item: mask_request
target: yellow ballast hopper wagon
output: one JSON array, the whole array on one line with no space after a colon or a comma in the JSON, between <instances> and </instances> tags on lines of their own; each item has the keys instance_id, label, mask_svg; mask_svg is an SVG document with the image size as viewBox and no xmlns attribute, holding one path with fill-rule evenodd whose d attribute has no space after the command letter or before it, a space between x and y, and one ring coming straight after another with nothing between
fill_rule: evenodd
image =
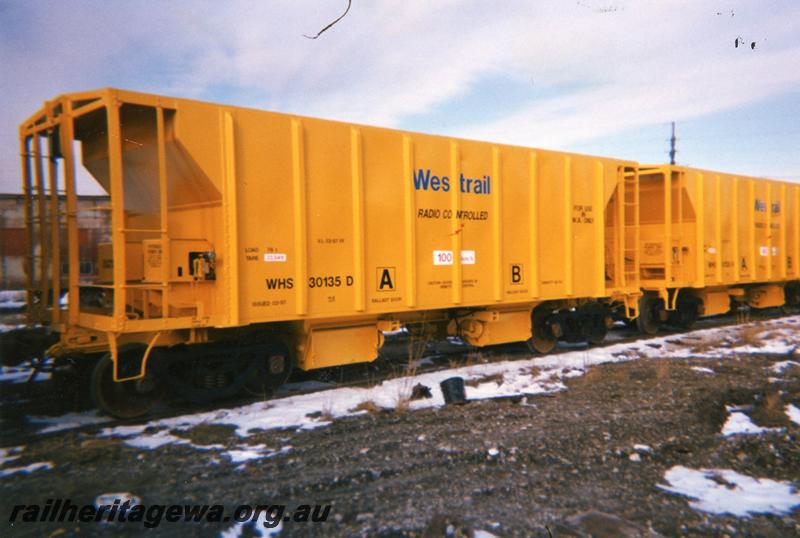
<instances>
[{"instance_id":1,"label":"yellow ballast hopper wagon","mask_svg":"<svg viewBox=\"0 0 800 538\"><path fill-rule=\"evenodd\" d=\"M476 346L527 340L539 352L548 352L559 339L601 341L614 318L635 318L640 298L638 168L633 162L399 131L111 89L59 96L20 126L20 143L28 222L28 304L30 321L50 324L61 336L51 353L57 357L104 354L95 371L93 390L98 407L121 417L145 413L166 382L191 399L207 399L249 388L268 391L284 380L293 366L307 370L374 360L386 332L405 326L414 334L455 335ZM79 280L75 177L88 172L110 197L110 243L99 246L98 274L93 281ZM66 192L66 213L60 216L55 193ZM68 291L68 307L58 301Z\"/></svg>"}]
</instances>

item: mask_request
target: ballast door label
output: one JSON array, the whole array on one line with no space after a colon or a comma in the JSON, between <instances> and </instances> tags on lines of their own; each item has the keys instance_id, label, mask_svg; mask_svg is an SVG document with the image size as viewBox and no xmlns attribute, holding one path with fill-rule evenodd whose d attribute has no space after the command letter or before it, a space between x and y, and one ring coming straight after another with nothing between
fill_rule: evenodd
<instances>
[{"instance_id":1,"label":"ballast door label","mask_svg":"<svg viewBox=\"0 0 800 538\"><path fill-rule=\"evenodd\" d=\"M453 255L452 251L446 250L433 250L433 265L453 265ZM461 263L464 265L472 265L476 263L476 255L474 250L463 250L461 253Z\"/></svg>"},{"instance_id":2,"label":"ballast door label","mask_svg":"<svg viewBox=\"0 0 800 538\"><path fill-rule=\"evenodd\" d=\"M461 250L461 263L465 265L472 265L476 263L476 256L474 250Z\"/></svg>"}]
</instances>

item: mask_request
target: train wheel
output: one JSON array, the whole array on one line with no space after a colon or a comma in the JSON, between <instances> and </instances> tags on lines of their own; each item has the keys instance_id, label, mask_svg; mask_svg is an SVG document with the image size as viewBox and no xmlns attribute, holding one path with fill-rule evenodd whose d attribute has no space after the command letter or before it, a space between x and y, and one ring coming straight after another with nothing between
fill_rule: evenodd
<instances>
[{"instance_id":1,"label":"train wheel","mask_svg":"<svg viewBox=\"0 0 800 538\"><path fill-rule=\"evenodd\" d=\"M785 306L790 308L795 307L800 307L800 282L789 282L785 287L784 293L785 295Z\"/></svg>"},{"instance_id":2,"label":"train wheel","mask_svg":"<svg viewBox=\"0 0 800 538\"><path fill-rule=\"evenodd\" d=\"M102 412L117 418L126 419L139 417L145 415L161 398L163 394L163 386L150 374L141 380L121 382L114 382L113 377L114 364L110 352L101 357L95 366L91 379L91 394L94 405ZM144 346L120 347L119 355L130 353L144 353Z\"/></svg>"},{"instance_id":3,"label":"train wheel","mask_svg":"<svg viewBox=\"0 0 800 538\"><path fill-rule=\"evenodd\" d=\"M256 362L252 377L244 384L244 391L252 395L267 397L272 395L278 388L288 380L292 370L292 363L291 356L287 347L282 344L278 344L262 356L255 358Z\"/></svg>"},{"instance_id":4,"label":"train wheel","mask_svg":"<svg viewBox=\"0 0 800 538\"><path fill-rule=\"evenodd\" d=\"M98 358L79 354L55 358L52 376L55 397L74 411L84 410L94 407L91 395L91 386L92 372Z\"/></svg>"},{"instance_id":5,"label":"train wheel","mask_svg":"<svg viewBox=\"0 0 800 538\"><path fill-rule=\"evenodd\" d=\"M171 357L168 365L165 369L166 378L172 390L186 401L197 403L204 403L222 400L240 395L243 391L245 383L249 380L256 369L255 361L249 357L244 357L242 353L234 350L228 356L222 355L210 355L196 358L191 356L179 357Z\"/></svg>"},{"instance_id":6,"label":"train wheel","mask_svg":"<svg viewBox=\"0 0 800 538\"><path fill-rule=\"evenodd\" d=\"M660 298L644 296L639 300L639 315L636 321L639 331L645 334L652 335L656 334L659 329L661 321L661 317L660 313L663 308L663 302Z\"/></svg>"},{"instance_id":7,"label":"train wheel","mask_svg":"<svg viewBox=\"0 0 800 538\"><path fill-rule=\"evenodd\" d=\"M672 324L683 329L689 329L696 323L698 316L698 301L693 297L689 297L679 296L675 311L670 313L670 319Z\"/></svg>"},{"instance_id":8,"label":"train wheel","mask_svg":"<svg viewBox=\"0 0 800 538\"><path fill-rule=\"evenodd\" d=\"M551 321L552 312L547 309L537 308L533 310L531 321L532 333L532 337L526 342L530 350L542 354L546 354L552 351L557 344L558 338L554 333Z\"/></svg>"},{"instance_id":9,"label":"train wheel","mask_svg":"<svg viewBox=\"0 0 800 538\"><path fill-rule=\"evenodd\" d=\"M608 327L607 320L610 320L606 307L599 303L595 302L591 302L583 305L579 308L577 313L581 331L587 342L593 345L601 344L607 335Z\"/></svg>"}]
</instances>

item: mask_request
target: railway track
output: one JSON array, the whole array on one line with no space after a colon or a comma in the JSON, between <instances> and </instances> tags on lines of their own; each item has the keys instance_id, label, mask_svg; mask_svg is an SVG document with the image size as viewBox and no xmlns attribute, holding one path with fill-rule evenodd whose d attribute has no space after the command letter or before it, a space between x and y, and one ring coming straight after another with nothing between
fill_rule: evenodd
<instances>
[{"instance_id":1,"label":"railway track","mask_svg":"<svg viewBox=\"0 0 800 538\"><path fill-rule=\"evenodd\" d=\"M347 387L370 387L400 376L436 372L469 365L531 358L532 354L524 344L507 344L482 348L469 346L456 340L419 342L412 339L405 333L388 336L379 358L372 363L337 367L308 373L299 371L271 399L275 400ZM173 396L168 398L147 416L139 419L116 419L109 417L107 421L82 425L43 433L40 417L59 417L68 413L89 411L90 407L70 405L70 400L52 380L14 385L2 382L0 393L0 415L3 425L0 441L3 446L25 444L33 440L58 435L66 431L79 434L96 428L140 424L187 414L240 406L264 400L257 396L240 397L206 404L190 404ZM747 309L735 313L699 320L693 330L720 328L755 322L780 319L798 313L800 309L790 310L775 308L761 311ZM586 344L562 344L547 356L554 356L583 349L599 349L620 344L642 342L671 335L682 336L687 331L664 329L656 336L644 335L632 328L617 325L602 344L590 346ZM409 347L413 345L421 346L412 352L409 359ZM74 391L80 392L80 388L70 387Z\"/></svg>"}]
</instances>

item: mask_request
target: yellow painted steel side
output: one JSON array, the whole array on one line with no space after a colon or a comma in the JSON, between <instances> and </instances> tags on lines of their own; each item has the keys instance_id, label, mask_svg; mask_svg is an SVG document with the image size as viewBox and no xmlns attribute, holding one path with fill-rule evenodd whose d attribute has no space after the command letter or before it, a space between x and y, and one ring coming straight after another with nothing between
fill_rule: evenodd
<instances>
[{"instance_id":1,"label":"yellow painted steel side","mask_svg":"<svg viewBox=\"0 0 800 538\"><path fill-rule=\"evenodd\" d=\"M745 177L684 167L665 166L641 166L642 184L645 194L641 205L646 209L663 207L663 219L649 217L642 222L642 249L650 253L642 263L643 287L650 289L675 287L703 288L710 284L731 286L757 282L778 282L793 278L798 274L791 253L797 246L798 239L790 224L797 218L797 209L790 194L797 186L772 180ZM662 261L652 255L656 252Z\"/></svg>"},{"instance_id":2,"label":"yellow painted steel side","mask_svg":"<svg viewBox=\"0 0 800 538\"><path fill-rule=\"evenodd\" d=\"M787 220L787 200L786 195L787 185L782 184L778 187L780 188L779 207L781 208L780 217L780 231L778 264L779 278L784 279L786 278L788 272L787 263L787 235L788 231Z\"/></svg>"},{"instance_id":3,"label":"yellow painted steel side","mask_svg":"<svg viewBox=\"0 0 800 538\"><path fill-rule=\"evenodd\" d=\"M171 301L171 292L169 284L169 272L162 269L171 267L171 256L169 221L169 204L167 162L166 139L164 112L163 106L159 106L156 111L156 126L159 193L159 224L161 229L160 240L161 263L162 267L160 280L162 292L161 303L162 314L168 317Z\"/></svg>"},{"instance_id":4,"label":"yellow painted steel side","mask_svg":"<svg viewBox=\"0 0 800 538\"><path fill-rule=\"evenodd\" d=\"M634 175L628 186L623 170L635 170L634 162L418 134L116 90L62 96L62 118L46 107L21 128L21 148L31 147L30 165L39 191L30 200L41 205L45 196L39 146L43 126L63 125L63 148L70 147L74 136L83 142L82 163L111 194L112 252L109 282L97 284L114 293L113 308L88 310L70 308L69 323L108 333L109 342L125 332L138 334L186 328L194 341L202 341L205 327L232 327L264 322L306 320L312 327L329 322L348 326L392 314L455 308L495 308L520 313L543 301L601 298L638 293L635 270L629 279L626 273L635 262L636 247L628 239L636 232ZM43 233L49 208L42 209L33 229ZM40 262L36 285L47 286L51 281ZM608 232L624 252L605 246ZM77 240L70 240L70 265L74 266ZM65 185L74 190L74 177L65 171ZM68 197L67 228L75 221ZM71 272L70 289L77 288L76 273ZM616 274L606 280L606 267ZM46 250L48 239L37 241Z\"/></svg>"},{"instance_id":5,"label":"yellow painted steel side","mask_svg":"<svg viewBox=\"0 0 800 538\"><path fill-rule=\"evenodd\" d=\"M530 152L529 157L529 176L528 211L529 217L528 224L529 246L528 258L530 265L530 294L532 298L537 298L540 296L539 285L540 280L539 265L539 255L538 232L539 220L537 207L539 187L538 179L538 162L536 152Z\"/></svg>"},{"instance_id":6,"label":"yellow painted steel side","mask_svg":"<svg viewBox=\"0 0 800 538\"><path fill-rule=\"evenodd\" d=\"M592 207L594 208L593 239L594 263L591 270L594 277L593 288L594 286L594 295L601 296L606 294L606 290L605 265L606 261L605 248L605 190L604 186L605 180L605 173L604 164L600 161L594 162L593 181L593 192Z\"/></svg>"},{"instance_id":7,"label":"yellow painted steel side","mask_svg":"<svg viewBox=\"0 0 800 538\"><path fill-rule=\"evenodd\" d=\"M503 296L502 253L502 219L493 219L492 226L492 240L494 248L492 254L492 264L493 272L492 276L493 284L493 300L502 302ZM493 146L492 151L492 176L495 180L495 191L492 196L492 209L495 215L502 215L502 180L500 171L501 167L501 152L499 148Z\"/></svg>"},{"instance_id":8,"label":"yellow painted steel side","mask_svg":"<svg viewBox=\"0 0 800 538\"><path fill-rule=\"evenodd\" d=\"M292 150L292 176L293 206L294 252L296 256L295 267L295 277L297 284L295 299L296 303L295 310L296 314L301 316L307 314L308 308L308 302L306 290L304 284L307 272L307 255L308 251L306 226L307 212L306 208L305 165L304 143L302 125L298 119L291 122Z\"/></svg>"},{"instance_id":9,"label":"yellow painted steel side","mask_svg":"<svg viewBox=\"0 0 800 538\"><path fill-rule=\"evenodd\" d=\"M800 185L794 185L793 190L794 194L793 198L793 211L788 212L793 216L794 224L792 228L793 232L793 240L788 243L793 246L793 256L791 266L793 270L792 274L795 278L800 277ZM786 265L789 265L788 260Z\"/></svg>"},{"instance_id":10,"label":"yellow painted steel side","mask_svg":"<svg viewBox=\"0 0 800 538\"><path fill-rule=\"evenodd\" d=\"M416 208L413 189L411 182L405 182L403 190L404 200L404 259L406 267L416 267L416 235L415 214ZM413 143L409 135L403 135L403 163L404 177L410 177L413 173L414 164ZM416 306L417 287L415 271L406 271L405 283L407 291L405 305L412 308Z\"/></svg>"},{"instance_id":11,"label":"yellow painted steel side","mask_svg":"<svg viewBox=\"0 0 800 538\"><path fill-rule=\"evenodd\" d=\"M110 93L107 99L108 157L110 194L114 202L111 206L111 230L113 257L113 320L112 327L117 331L123 331L126 308L126 303L124 286L127 281L126 274L127 263L126 254L125 221L124 172L122 160L122 140L119 114L121 104L116 98L116 93Z\"/></svg>"},{"instance_id":12,"label":"yellow painted steel side","mask_svg":"<svg viewBox=\"0 0 800 538\"><path fill-rule=\"evenodd\" d=\"M722 213L721 180L719 174L714 174L714 233L714 276L717 284L722 283L722 270L723 266L722 257Z\"/></svg>"},{"instance_id":13,"label":"yellow painted steel side","mask_svg":"<svg viewBox=\"0 0 800 538\"><path fill-rule=\"evenodd\" d=\"M704 235L706 233L705 222L705 210L694 211L696 220L695 225L695 234L694 257L695 281L697 287L706 287L705 271L706 263ZM704 175L698 171L694 176L694 180L696 184L694 203L698 208L705 208L704 195Z\"/></svg>"},{"instance_id":14,"label":"yellow painted steel side","mask_svg":"<svg viewBox=\"0 0 800 538\"><path fill-rule=\"evenodd\" d=\"M66 198L67 243L68 275L68 292L70 298L79 298L78 288L79 282L79 239L77 205L77 197L75 185L75 169L72 142L74 138L74 121L72 115L71 102L64 102L63 117L60 133L61 139L61 150L64 161L64 175ZM72 325L77 324L79 311L79 300L69 300L68 305L68 323Z\"/></svg>"},{"instance_id":15,"label":"yellow painted steel side","mask_svg":"<svg viewBox=\"0 0 800 538\"><path fill-rule=\"evenodd\" d=\"M731 216L730 220L731 224L730 238L732 249L731 248L732 256L731 262L733 269L733 282L739 282L741 275L741 270L739 261L740 257L740 252L739 245L740 241L739 234L739 177L733 177L731 181L732 182L731 193Z\"/></svg>"},{"instance_id":16,"label":"yellow painted steel side","mask_svg":"<svg viewBox=\"0 0 800 538\"><path fill-rule=\"evenodd\" d=\"M564 279L565 283L564 292L566 296L572 296L574 292L573 275L573 245L572 216L572 190L573 180L570 156L564 156L564 170L563 174L564 180L563 207L564 211L563 224L564 254Z\"/></svg>"},{"instance_id":17,"label":"yellow painted steel side","mask_svg":"<svg viewBox=\"0 0 800 538\"><path fill-rule=\"evenodd\" d=\"M235 326L240 324L241 314L239 300L239 281L240 277L239 262L238 203L238 192L235 144L234 123L233 116L228 112L221 112L222 133L223 193L223 205L225 217L225 235L224 262L226 269L226 293L228 301L228 325Z\"/></svg>"},{"instance_id":18,"label":"yellow painted steel side","mask_svg":"<svg viewBox=\"0 0 800 538\"><path fill-rule=\"evenodd\" d=\"M360 130L356 127L351 127L351 163L352 185L353 227L353 239L354 243L353 254L354 282L354 309L358 312L365 311L365 296L364 273L365 258L364 249L364 218L363 195L362 160Z\"/></svg>"},{"instance_id":19,"label":"yellow painted steel side","mask_svg":"<svg viewBox=\"0 0 800 538\"><path fill-rule=\"evenodd\" d=\"M359 126L362 198L353 194L354 137L351 125L256 112L262 135L275 152L254 154L246 150L240 153L239 175L249 192L240 202L244 249L271 249L286 255L281 262L244 261L242 270L248 291L247 322L295 318L296 298L307 297L308 307L298 309L315 318L345 317L361 312L354 287L358 287L359 234L364 234L365 313L400 312L410 307L426 309L526 302L533 298L600 297L609 295L599 277L582 264L575 268L568 243L580 244L582 256L597 264L604 258L597 239L597 204L603 205L609 197L599 190L616 179L618 166L625 162L540 151L532 159L530 150ZM286 169L292 170L294 215L308 214L305 233L299 220L295 222L296 244L286 241L288 229L280 209ZM291 132L294 164L287 168L281 148L286 127ZM302 238L307 237L308 270L304 277L298 269L303 264ZM293 276L292 289L281 286L268 289L265 280L279 282ZM300 202L303 184L308 191L305 209ZM357 206L364 204L362 230ZM542 238L546 238L546 251L538 252ZM526 238L526 248L520 249L521 238ZM551 241L556 234L565 241ZM547 274L536 274L545 266ZM518 270L519 281L511 281Z\"/></svg>"},{"instance_id":20,"label":"yellow painted steel side","mask_svg":"<svg viewBox=\"0 0 800 538\"><path fill-rule=\"evenodd\" d=\"M451 282L452 296L452 304L457 305L462 302L462 237L461 233L463 230L458 218L458 214L461 209L461 200L460 189L456 188L451 188L450 202L451 216L450 220L451 226L452 278ZM457 142L451 140L450 145L450 178L454 179L459 177L461 168L459 146ZM410 267L405 270L413 270Z\"/></svg>"}]
</instances>

